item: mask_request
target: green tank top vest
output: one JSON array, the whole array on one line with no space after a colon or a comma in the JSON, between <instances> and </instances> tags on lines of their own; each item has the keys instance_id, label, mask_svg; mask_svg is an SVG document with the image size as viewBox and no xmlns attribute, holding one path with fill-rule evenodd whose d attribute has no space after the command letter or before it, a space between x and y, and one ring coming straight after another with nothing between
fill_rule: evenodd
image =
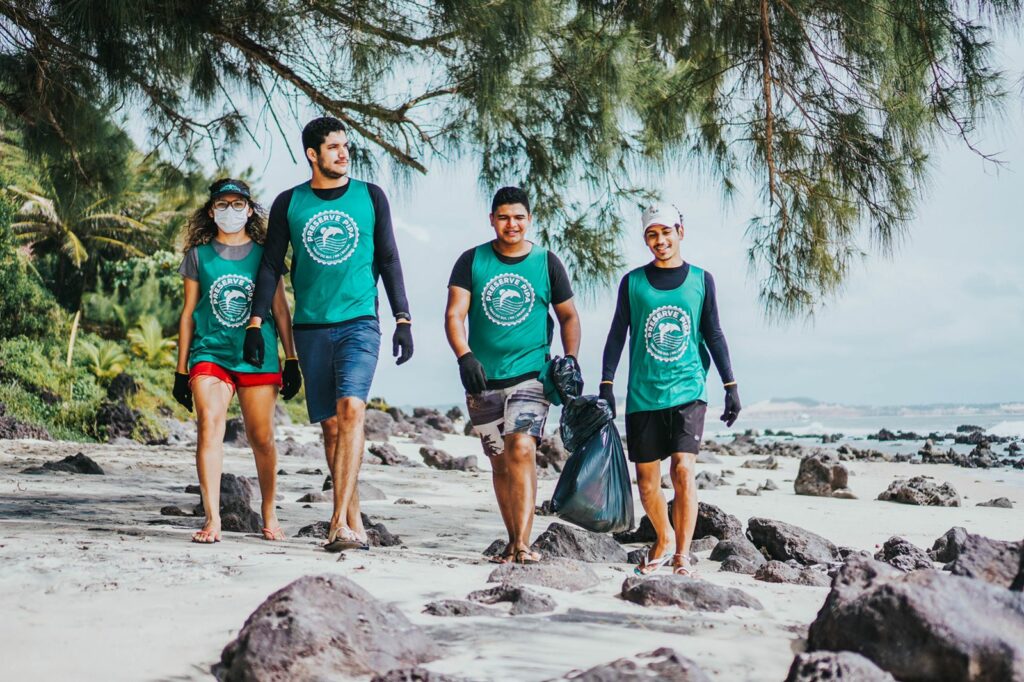
<instances>
[{"instance_id":1,"label":"green tank top vest","mask_svg":"<svg viewBox=\"0 0 1024 682\"><path fill-rule=\"evenodd\" d=\"M704 270L691 265L683 284L672 290L661 291L651 286L642 268L635 269L628 275L628 291L631 315L630 322L630 364L626 413L664 409L696 400L706 400L706 376L709 360L699 328L704 296Z\"/></svg>"},{"instance_id":2,"label":"green tank top vest","mask_svg":"<svg viewBox=\"0 0 1024 682\"><path fill-rule=\"evenodd\" d=\"M472 269L472 295L469 313L469 346L484 368L488 379L497 380L508 379L541 370L549 355L548 309L551 299L551 285L549 279L547 250L535 243L524 260L515 264L507 264L498 259L490 242L476 247Z\"/></svg>"},{"instance_id":3,"label":"green tank top vest","mask_svg":"<svg viewBox=\"0 0 1024 682\"><path fill-rule=\"evenodd\" d=\"M325 200L317 197L307 182L294 187L287 215L294 258L291 273L295 299L294 324L330 324L377 314L377 286L374 268L374 235L375 213L367 185L362 181L350 179L347 191L339 199Z\"/></svg>"},{"instance_id":4,"label":"green tank top vest","mask_svg":"<svg viewBox=\"0 0 1024 682\"><path fill-rule=\"evenodd\" d=\"M270 373L280 371L275 326L270 318L261 327L266 350L263 366L249 364L241 359L246 324L249 320L255 281L263 253L263 247L255 243L249 254L241 260L228 260L219 256L211 244L197 246L200 297L193 313L195 328L189 355L189 368L200 362L212 362L230 371L245 373Z\"/></svg>"}]
</instances>

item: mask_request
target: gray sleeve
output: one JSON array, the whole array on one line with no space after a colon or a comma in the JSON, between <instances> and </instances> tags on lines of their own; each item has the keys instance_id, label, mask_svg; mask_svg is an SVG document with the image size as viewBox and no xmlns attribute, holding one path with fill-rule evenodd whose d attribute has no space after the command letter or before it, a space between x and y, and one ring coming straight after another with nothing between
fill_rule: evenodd
<instances>
[{"instance_id":1,"label":"gray sleeve","mask_svg":"<svg viewBox=\"0 0 1024 682\"><path fill-rule=\"evenodd\" d=\"M178 271L184 278L190 279L198 281L199 277L198 260L198 253L196 248L192 247L187 251Z\"/></svg>"}]
</instances>

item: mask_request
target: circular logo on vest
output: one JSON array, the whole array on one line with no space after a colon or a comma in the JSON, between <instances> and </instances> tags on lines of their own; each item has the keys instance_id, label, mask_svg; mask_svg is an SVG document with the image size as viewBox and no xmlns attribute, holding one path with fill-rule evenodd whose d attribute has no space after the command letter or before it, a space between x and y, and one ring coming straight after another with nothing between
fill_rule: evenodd
<instances>
[{"instance_id":1,"label":"circular logo on vest","mask_svg":"<svg viewBox=\"0 0 1024 682\"><path fill-rule=\"evenodd\" d=\"M644 335L647 352L655 359L662 362L672 362L681 358L687 349L689 343L691 324L690 316L687 312L676 306L662 306L655 309L648 315L644 328Z\"/></svg>"},{"instance_id":2,"label":"circular logo on vest","mask_svg":"<svg viewBox=\"0 0 1024 682\"><path fill-rule=\"evenodd\" d=\"M494 276L484 287L481 295L483 310L488 319L501 326L515 326L523 322L531 312L535 301L535 292L528 280L518 274L510 273L505 273Z\"/></svg>"},{"instance_id":3,"label":"circular logo on vest","mask_svg":"<svg viewBox=\"0 0 1024 682\"><path fill-rule=\"evenodd\" d=\"M306 223L302 232L302 240L308 254L317 262L324 265L337 265L348 259L355 252L359 235L357 222L346 213L336 210L325 210L315 214Z\"/></svg>"},{"instance_id":4,"label":"circular logo on vest","mask_svg":"<svg viewBox=\"0 0 1024 682\"><path fill-rule=\"evenodd\" d=\"M248 277L235 274L227 274L219 277L215 280L209 291L209 298L212 310L219 323L229 327L238 327L245 323L250 316L251 301L254 289L254 281Z\"/></svg>"}]
</instances>

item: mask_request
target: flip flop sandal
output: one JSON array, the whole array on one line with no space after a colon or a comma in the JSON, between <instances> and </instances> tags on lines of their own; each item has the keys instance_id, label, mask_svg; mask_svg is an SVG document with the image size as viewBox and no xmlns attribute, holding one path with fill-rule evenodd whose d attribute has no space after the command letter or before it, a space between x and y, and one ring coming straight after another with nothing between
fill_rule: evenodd
<instances>
[{"instance_id":1,"label":"flip flop sandal","mask_svg":"<svg viewBox=\"0 0 1024 682\"><path fill-rule=\"evenodd\" d=\"M332 541L329 537L327 542L323 547L327 552L336 553L353 549L361 549L365 547L368 549L368 545L358 538L353 531L346 529L347 533L343 534L339 532Z\"/></svg>"},{"instance_id":2,"label":"flip flop sandal","mask_svg":"<svg viewBox=\"0 0 1024 682\"><path fill-rule=\"evenodd\" d=\"M650 550L648 549L645 560L640 564L634 568L634 574L638 576L647 576L653 574L670 560L670 556L666 554L653 559L650 558Z\"/></svg>"},{"instance_id":3,"label":"flip flop sandal","mask_svg":"<svg viewBox=\"0 0 1024 682\"><path fill-rule=\"evenodd\" d=\"M220 531L212 531L200 530L193 534L191 540L193 543L200 544L212 544L220 542Z\"/></svg>"},{"instance_id":4,"label":"flip flop sandal","mask_svg":"<svg viewBox=\"0 0 1024 682\"><path fill-rule=\"evenodd\" d=\"M286 537L282 529L279 526L273 529L267 528L266 527L262 528L263 539L269 541L282 541L286 539Z\"/></svg>"},{"instance_id":5,"label":"flip flop sandal","mask_svg":"<svg viewBox=\"0 0 1024 682\"><path fill-rule=\"evenodd\" d=\"M534 558L531 551L525 550L517 550L514 555L514 562L523 565L535 564L540 562L540 558Z\"/></svg>"},{"instance_id":6,"label":"flip flop sandal","mask_svg":"<svg viewBox=\"0 0 1024 682\"><path fill-rule=\"evenodd\" d=\"M699 577L699 573L692 568L688 558L681 558L683 555L677 554L672 556L674 561L679 556L681 559L681 563L673 566L673 575L677 575L696 579Z\"/></svg>"}]
</instances>

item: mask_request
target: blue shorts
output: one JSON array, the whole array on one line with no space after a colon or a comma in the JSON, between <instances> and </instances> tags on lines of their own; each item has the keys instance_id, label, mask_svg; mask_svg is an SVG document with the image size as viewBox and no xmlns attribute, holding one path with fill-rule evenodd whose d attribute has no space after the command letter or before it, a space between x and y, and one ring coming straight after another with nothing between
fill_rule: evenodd
<instances>
[{"instance_id":1,"label":"blue shorts","mask_svg":"<svg viewBox=\"0 0 1024 682\"><path fill-rule=\"evenodd\" d=\"M319 423L337 414L336 403L338 399L352 397L367 401L378 358L381 340L381 332L377 319L363 319L349 321L333 327L313 329L294 329L294 341L303 377L308 415L311 423Z\"/></svg>"}]
</instances>

